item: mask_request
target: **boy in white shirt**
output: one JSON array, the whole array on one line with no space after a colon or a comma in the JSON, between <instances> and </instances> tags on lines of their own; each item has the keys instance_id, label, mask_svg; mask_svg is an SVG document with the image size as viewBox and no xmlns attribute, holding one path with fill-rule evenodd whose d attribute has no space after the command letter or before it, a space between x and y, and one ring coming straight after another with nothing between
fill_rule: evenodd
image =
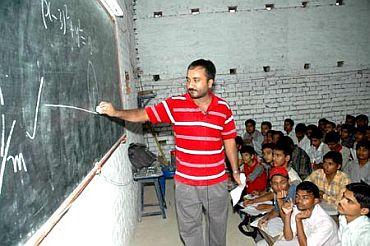
<instances>
[{"instance_id":1,"label":"boy in white shirt","mask_svg":"<svg viewBox=\"0 0 370 246\"><path fill-rule=\"evenodd\" d=\"M343 197L340 201L338 207L338 211L341 215L339 217L339 229L338 233L340 241L342 246L365 246L370 245L370 186L364 182L359 183L352 183L347 185Z\"/></svg>"},{"instance_id":2,"label":"boy in white shirt","mask_svg":"<svg viewBox=\"0 0 370 246\"><path fill-rule=\"evenodd\" d=\"M293 206L293 201L285 202L282 207L282 217L284 224L284 239L278 241L273 245L324 245L331 246L338 245L339 241L337 233L337 226L333 219L323 210L319 204L320 200L320 195L318 187L313 182L305 181L297 185L295 201L296 206Z\"/></svg>"}]
</instances>

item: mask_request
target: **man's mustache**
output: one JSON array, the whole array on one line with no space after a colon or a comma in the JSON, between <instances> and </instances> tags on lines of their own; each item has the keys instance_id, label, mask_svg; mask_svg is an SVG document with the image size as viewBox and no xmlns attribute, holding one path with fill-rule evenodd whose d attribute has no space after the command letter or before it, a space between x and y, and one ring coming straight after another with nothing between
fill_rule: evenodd
<instances>
[{"instance_id":1,"label":"man's mustache","mask_svg":"<svg viewBox=\"0 0 370 246\"><path fill-rule=\"evenodd\" d=\"M188 90L189 92L193 91L196 92L197 90L190 88Z\"/></svg>"}]
</instances>

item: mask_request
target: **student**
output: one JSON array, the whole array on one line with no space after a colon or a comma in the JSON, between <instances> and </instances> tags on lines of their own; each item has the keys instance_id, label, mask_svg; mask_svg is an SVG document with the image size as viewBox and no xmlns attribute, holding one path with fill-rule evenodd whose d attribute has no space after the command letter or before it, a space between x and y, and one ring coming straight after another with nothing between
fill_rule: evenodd
<instances>
[{"instance_id":1,"label":"student","mask_svg":"<svg viewBox=\"0 0 370 246\"><path fill-rule=\"evenodd\" d=\"M311 139L312 132L318 130L318 127L316 125L312 124L311 124L307 126L306 132L306 136L310 139Z\"/></svg>"},{"instance_id":2,"label":"student","mask_svg":"<svg viewBox=\"0 0 370 246\"><path fill-rule=\"evenodd\" d=\"M342 126L341 124L340 137L340 141L341 145L342 145L348 148L353 148L354 140L354 128L351 126L347 124L343 124Z\"/></svg>"},{"instance_id":3,"label":"student","mask_svg":"<svg viewBox=\"0 0 370 246\"><path fill-rule=\"evenodd\" d=\"M302 149L296 145L294 145L293 141L288 136L284 136L281 143L282 144L290 148L291 150L291 159L289 163L290 166L298 173L299 177L303 179L307 177L310 173L311 175L312 169L310 159L307 153Z\"/></svg>"},{"instance_id":4,"label":"student","mask_svg":"<svg viewBox=\"0 0 370 246\"><path fill-rule=\"evenodd\" d=\"M99 105L99 113L133 122L142 122L149 121L154 124L163 123L172 124L175 135L176 151L175 198L177 217L180 235L185 245L202 245L206 242L211 245L226 245L226 234L228 211L227 175L225 170L224 161L225 153L230 161L235 181L240 184L240 176L235 139L236 135L236 129L231 110L227 102L213 94L211 90L215 79L216 69L213 63L209 60L199 59L191 63L187 68L186 85L187 92L183 95L170 97L154 106L149 106L144 109L117 109L110 103L102 101ZM202 211L206 217L206 231L204 239L203 232Z\"/></svg>"},{"instance_id":5,"label":"student","mask_svg":"<svg viewBox=\"0 0 370 246\"><path fill-rule=\"evenodd\" d=\"M265 191L267 184L267 177L266 172L257 155L255 151L252 146L247 146L245 145L241 147L240 151L243 161L244 171L246 178L246 186L245 191L248 195L256 192L260 193Z\"/></svg>"},{"instance_id":6,"label":"student","mask_svg":"<svg viewBox=\"0 0 370 246\"><path fill-rule=\"evenodd\" d=\"M323 134L325 137L325 129L327 122L329 122L326 118L322 118L320 119L319 119L318 123L318 127L319 129Z\"/></svg>"},{"instance_id":7,"label":"student","mask_svg":"<svg viewBox=\"0 0 370 246\"><path fill-rule=\"evenodd\" d=\"M347 173L352 182L360 182L361 180L369 184L370 184L370 160L369 156L370 150L370 142L368 141L363 141L358 143L356 147L356 151L357 159L353 161L350 165L347 165L347 169L342 170Z\"/></svg>"},{"instance_id":8,"label":"student","mask_svg":"<svg viewBox=\"0 0 370 246\"><path fill-rule=\"evenodd\" d=\"M307 153L310 158L311 165L313 170L317 169L322 168L323 157L329 150L328 146L322 141L323 133L319 130L317 129L312 132L310 141L311 145L310 148Z\"/></svg>"},{"instance_id":9,"label":"student","mask_svg":"<svg viewBox=\"0 0 370 246\"><path fill-rule=\"evenodd\" d=\"M356 117L351 115L348 115L347 113L345 120L345 124L346 124L352 127L355 127L356 121L355 122Z\"/></svg>"},{"instance_id":10,"label":"student","mask_svg":"<svg viewBox=\"0 0 370 246\"><path fill-rule=\"evenodd\" d=\"M303 123L298 123L295 128L295 132L298 142L298 144L297 145L307 153L307 152L310 147L310 141L308 137L306 135L307 128L305 124Z\"/></svg>"},{"instance_id":11,"label":"student","mask_svg":"<svg viewBox=\"0 0 370 246\"><path fill-rule=\"evenodd\" d=\"M263 121L261 124L261 132L264 138L263 143L267 143L267 136L268 130L269 132L272 128L272 126L271 122L267 121Z\"/></svg>"},{"instance_id":12,"label":"student","mask_svg":"<svg viewBox=\"0 0 370 246\"><path fill-rule=\"evenodd\" d=\"M370 242L370 186L363 182L359 183L352 183L347 185L343 197L340 201L338 207L338 212L340 213L339 220L339 229L338 233L340 241L342 246L368 246Z\"/></svg>"},{"instance_id":13,"label":"student","mask_svg":"<svg viewBox=\"0 0 370 246\"><path fill-rule=\"evenodd\" d=\"M245 123L246 131L243 136L243 140L245 145L248 145L253 147L259 156L261 156L262 152L261 149L262 143L264 139L263 135L257 130L256 129L256 123L253 119L249 119L245 121Z\"/></svg>"},{"instance_id":14,"label":"student","mask_svg":"<svg viewBox=\"0 0 370 246\"><path fill-rule=\"evenodd\" d=\"M342 197L345 187L350 181L347 175L343 172L339 170L341 168L342 158L341 153L333 151L329 151L323 158L323 169L319 169L313 172L305 181L310 181L317 185L320 190L320 194L323 200L327 203L336 206Z\"/></svg>"},{"instance_id":15,"label":"student","mask_svg":"<svg viewBox=\"0 0 370 246\"><path fill-rule=\"evenodd\" d=\"M368 125L368 116L363 114L359 114L361 115L356 116L356 127L360 128L363 127L367 127Z\"/></svg>"},{"instance_id":16,"label":"student","mask_svg":"<svg viewBox=\"0 0 370 246\"><path fill-rule=\"evenodd\" d=\"M269 130L266 135L266 139L265 137L263 144L268 143L273 143L273 135L275 131L273 130Z\"/></svg>"},{"instance_id":17,"label":"student","mask_svg":"<svg viewBox=\"0 0 370 246\"><path fill-rule=\"evenodd\" d=\"M270 143L267 143L262 145L262 152L263 156L262 163L266 171L268 177L269 176L269 172L271 169L273 165L273 154L274 144Z\"/></svg>"},{"instance_id":18,"label":"student","mask_svg":"<svg viewBox=\"0 0 370 246\"><path fill-rule=\"evenodd\" d=\"M278 141L284 137L284 136L283 132L279 131L274 131L272 137L272 142L275 144L277 144Z\"/></svg>"},{"instance_id":19,"label":"student","mask_svg":"<svg viewBox=\"0 0 370 246\"><path fill-rule=\"evenodd\" d=\"M286 133L285 135L290 137L293 141L295 145L296 144L298 143L298 140L296 136L294 130L293 132L294 122L292 119L288 118L284 120L284 130Z\"/></svg>"},{"instance_id":20,"label":"student","mask_svg":"<svg viewBox=\"0 0 370 246\"><path fill-rule=\"evenodd\" d=\"M339 241L336 222L323 210L319 204L320 200L320 195L318 187L313 183L308 181L304 181L297 186L296 190L295 203L294 207L292 201L285 202L282 207L282 216L284 224L283 230L284 232L284 240L276 241L274 245L322 245L331 246L338 245Z\"/></svg>"},{"instance_id":21,"label":"student","mask_svg":"<svg viewBox=\"0 0 370 246\"><path fill-rule=\"evenodd\" d=\"M328 121L327 122L325 126L325 134L329 133L330 132L336 131L336 124L334 122Z\"/></svg>"},{"instance_id":22,"label":"student","mask_svg":"<svg viewBox=\"0 0 370 246\"><path fill-rule=\"evenodd\" d=\"M340 137L338 133L333 131L328 133L327 133L325 137L325 142L328 146L328 148L332 151L336 151L340 153L341 153L343 162L342 164L342 168L346 170L348 163L349 165L352 159L350 149L340 144Z\"/></svg>"}]
</instances>

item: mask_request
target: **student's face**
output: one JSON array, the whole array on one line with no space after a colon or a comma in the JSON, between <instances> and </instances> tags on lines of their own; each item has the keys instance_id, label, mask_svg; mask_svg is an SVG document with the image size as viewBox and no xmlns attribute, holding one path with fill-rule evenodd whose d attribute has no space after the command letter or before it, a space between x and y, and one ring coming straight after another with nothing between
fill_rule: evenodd
<instances>
[{"instance_id":1,"label":"student's face","mask_svg":"<svg viewBox=\"0 0 370 246\"><path fill-rule=\"evenodd\" d=\"M357 157L360 161L361 160L367 161L369 158L369 150L367 148L363 147L359 147L356 151Z\"/></svg>"},{"instance_id":2,"label":"student's face","mask_svg":"<svg viewBox=\"0 0 370 246\"><path fill-rule=\"evenodd\" d=\"M325 129L326 123L321 121L320 123L319 121L318 128L322 131L326 130Z\"/></svg>"},{"instance_id":3,"label":"student's face","mask_svg":"<svg viewBox=\"0 0 370 246\"><path fill-rule=\"evenodd\" d=\"M349 133L347 129L342 129L340 133L340 136L342 140L350 138L349 137Z\"/></svg>"},{"instance_id":4,"label":"student's face","mask_svg":"<svg viewBox=\"0 0 370 246\"><path fill-rule=\"evenodd\" d=\"M361 206L356 199L352 191L350 191L346 189L341 200L340 200L337 208L339 213L348 216L353 217L357 217L361 215L365 215L368 213L369 209L365 208L361 208Z\"/></svg>"},{"instance_id":5,"label":"student's face","mask_svg":"<svg viewBox=\"0 0 370 246\"><path fill-rule=\"evenodd\" d=\"M267 133L266 138L267 143L273 143L273 134L271 133Z\"/></svg>"},{"instance_id":6,"label":"student's face","mask_svg":"<svg viewBox=\"0 0 370 246\"><path fill-rule=\"evenodd\" d=\"M317 204L319 201L319 199L315 199L314 195L312 193L302 190L297 190L296 193L295 200L295 204L296 204L298 209L302 211L303 210L312 209L316 203Z\"/></svg>"},{"instance_id":7,"label":"student's face","mask_svg":"<svg viewBox=\"0 0 370 246\"><path fill-rule=\"evenodd\" d=\"M289 186L289 182L288 178L284 177L280 175L274 175L271 180L270 183L272 188L275 194L281 191L288 191L290 184Z\"/></svg>"},{"instance_id":8,"label":"student's face","mask_svg":"<svg viewBox=\"0 0 370 246\"><path fill-rule=\"evenodd\" d=\"M333 124L327 123L325 126L325 132L327 133L333 131L334 131L334 129L332 125Z\"/></svg>"},{"instance_id":9,"label":"student's face","mask_svg":"<svg viewBox=\"0 0 370 246\"><path fill-rule=\"evenodd\" d=\"M284 154L284 151L280 150L274 150L273 153L273 166L277 167L280 166L287 166L288 163L290 159L290 156Z\"/></svg>"},{"instance_id":10,"label":"student's face","mask_svg":"<svg viewBox=\"0 0 370 246\"><path fill-rule=\"evenodd\" d=\"M266 163L272 163L273 161L273 150L270 148L266 148L262 150L263 154L263 159L264 159Z\"/></svg>"},{"instance_id":11,"label":"student's face","mask_svg":"<svg viewBox=\"0 0 370 246\"><path fill-rule=\"evenodd\" d=\"M266 136L268 131L270 130L268 126L264 124L262 125L261 126L261 133L265 136Z\"/></svg>"},{"instance_id":12,"label":"student's face","mask_svg":"<svg viewBox=\"0 0 370 246\"><path fill-rule=\"evenodd\" d=\"M355 120L352 118L346 117L345 124L351 125L354 126L355 124Z\"/></svg>"},{"instance_id":13,"label":"student's face","mask_svg":"<svg viewBox=\"0 0 370 246\"><path fill-rule=\"evenodd\" d=\"M328 145L328 146L331 151L337 151L335 150L339 147L339 143L331 142L330 142L326 144Z\"/></svg>"},{"instance_id":14,"label":"student's face","mask_svg":"<svg viewBox=\"0 0 370 246\"><path fill-rule=\"evenodd\" d=\"M312 131L311 129L307 129L306 134L306 136L310 139L311 139Z\"/></svg>"},{"instance_id":15,"label":"student's face","mask_svg":"<svg viewBox=\"0 0 370 246\"><path fill-rule=\"evenodd\" d=\"M247 153L242 153L241 155L244 163L251 163L253 158L253 154L252 156L251 154L246 152Z\"/></svg>"},{"instance_id":16,"label":"student's face","mask_svg":"<svg viewBox=\"0 0 370 246\"><path fill-rule=\"evenodd\" d=\"M194 99L199 99L205 97L208 93L209 89L212 87L213 81L212 79L208 80L205 69L201 67L196 67L187 71L187 77L186 88L190 96Z\"/></svg>"},{"instance_id":17,"label":"student's face","mask_svg":"<svg viewBox=\"0 0 370 246\"><path fill-rule=\"evenodd\" d=\"M287 132L291 132L292 131L292 127L290 123L288 122L284 122L284 130Z\"/></svg>"},{"instance_id":18,"label":"student's face","mask_svg":"<svg viewBox=\"0 0 370 246\"><path fill-rule=\"evenodd\" d=\"M275 144L279 141L280 137L280 135L278 134L273 134L272 137L272 142Z\"/></svg>"},{"instance_id":19,"label":"student's face","mask_svg":"<svg viewBox=\"0 0 370 246\"><path fill-rule=\"evenodd\" d=\"M365 136L362 132L356 132L355 136L355 140L356 142L360 142L360 141L364 140Z\"/></svg>"},{"instance_id":20,"label":"student's face","mask_svg":"<svg viewBox=\"0 0 370 246\"><path fill-rule=\"evenodd\" d=\"M315 138L311 138L311 145L315 147L316 149L319 148L319 147L321 143L321 139Z\"/></svg>"},{"instance_id":21,"label":"student's face","mask_svg":"<svg viewBox=\"0 0 370 246\"><path fill-rule=\"evenodd\" d=\"M296 137L299 139L303 139L304 135L306 135L302 132L296 132Z\"/></svg>"},{"instance_id":22,"label":"student's face","mask_svg":"<svg viewBox=\"0 0 370 246\"><path fill-rule=\"evenodd\" d=\"M247 123L246 127L246 131L251 134L254 133L255 129L255 126L251 123Z\"/></svg>"},{"instance_id":23,"label":"student's face","mask_svg":"<svg viewBox=\"0 0 370 246\"><path fill-rule=\"evenodd\" d=\"M332 159L327 158L323 160L323 170L326 175L330 175L335 174L340 167L342 165L339 165L332 160Z\"/></svg>"}]
</instances>

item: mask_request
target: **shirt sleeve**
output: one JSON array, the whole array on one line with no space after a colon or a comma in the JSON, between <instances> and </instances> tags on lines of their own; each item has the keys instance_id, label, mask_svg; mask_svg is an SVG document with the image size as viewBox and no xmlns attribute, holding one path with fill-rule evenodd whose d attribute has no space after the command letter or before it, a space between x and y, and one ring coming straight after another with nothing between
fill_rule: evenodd
<instances>
[{"instance_id":1,"label":"shirt sleeve","mask_svg":"<svg viewBox=\"0 0 370 246\"><path fill-rule=\"evenodd\" d=\"M171 99L169 98L153 106L149 106L145 108L146 113L147 112L149 119L150 122L154 124L161 123L174 123L174 119L171 110Z\"/></svg>"},{"instance_id":2,"label":"shirt sleeve","mask_svg":"<svg viewBox=\"0 0 370 246\"><path fill-rule=\"evenodd\" d=\"M326 245L327 244L329 239L332 237L333 231L333 225L330 223L325 223L325 221L324 221L317 225L317 227L318 229L314 231L308 235L306 233L307 241L307 245L314 246Z\"/></svg>"},{"instance_id":3,"label":"shirt sleeve","mask_svg":"<svg viewBox=\"0 0 370 246\"><path fill-rule=\"evenodd\" d=\"M221 133L223 141L224 140L234 138L237 136L235 122L233 117L232 112L228 107L227 109L226 116L227 116L225 121L224 124L223 129Z\"/></svg>"}]
</instances>

